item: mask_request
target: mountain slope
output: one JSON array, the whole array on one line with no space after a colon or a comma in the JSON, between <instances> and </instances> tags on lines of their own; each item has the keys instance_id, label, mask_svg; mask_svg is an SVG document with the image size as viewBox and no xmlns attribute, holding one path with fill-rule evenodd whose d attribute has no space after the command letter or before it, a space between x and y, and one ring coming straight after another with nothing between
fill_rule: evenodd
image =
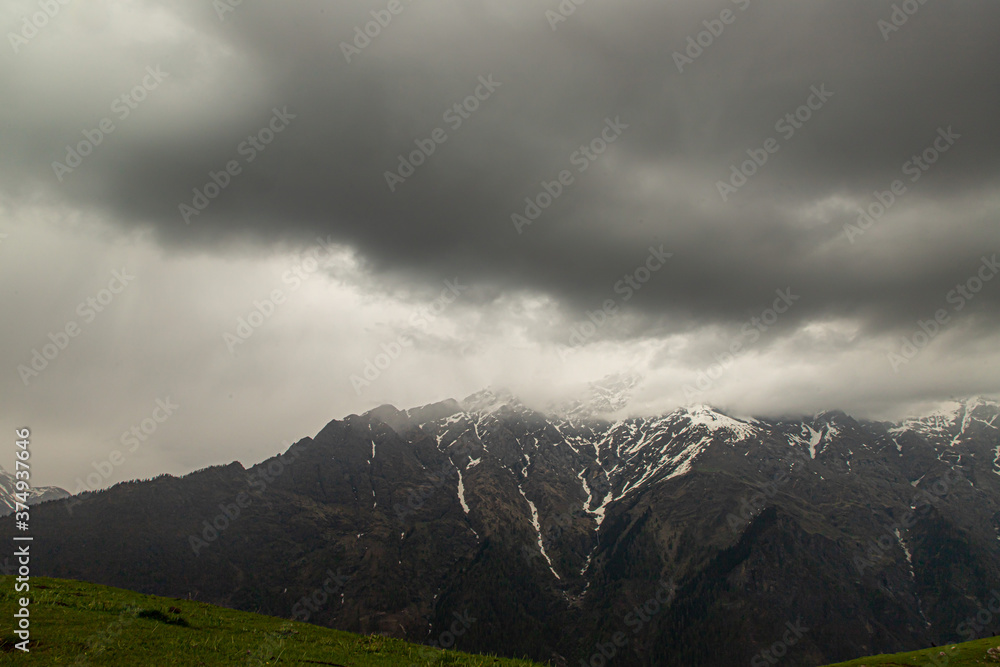
<instances>
[{"instance_id":1,"label":"mountain slope","mask_svg":"<svg viewBox=\"0 0 1000 667\"><path fill-rule=\"evenodd\" d=\"M31 596L31 637L26 654L15 647L22 639L13 635L0 636L0 655L14 653L17 665L101 665L131 667L141 665L215 666L285 664L351 665L358 667L404 667L415 664L445 664L460 667L532 667L528 661L502 660L418 646L379 636L360 636L270 617L222 608L196 601L143 595L124 590L73 581L47 578L33 578L30 592L14 594L12 577L2 577L0 581L0 613L10 619L18 608L16 598L26 594Z\"/></svg>"},{"instance_id":2,"label":"mountain slope","mask_svg":"<svg viewBox=\"0 0 1000 667\"><path fill-rule=\"evenodd\" d=\"M872 656L826 666L830 667L878 667L882 665L887 667L903 665L932 665L936 667L975 667L1000 664L1000 636L955 644L951 644L917 651L887 655Z\"/></svg>"},{"instance_id":3,"label":"mountain slope","mask_svg":"<svg viewBox=\"0 0 1000 667\"><path fill-rule=\"evenodd\" d=\"M575 664L612 645L616 665L719 665L750 661L785 635L789 624L800 632L784 663L808 665L956 640L957 625L1000 588L1000 477L996 403L976 398L943 413L898 424L860 422L838 411L797 419L739 419L704 406L678 409L667 415L609 421L577 406L556 415L533 411L507 392L488 392L405 411L388 406L329 423L322 431L249 470L236 463L177 478L166 476L41 506L35 510L36 566L45 574L118 585L156 594L186 596L363 633L385 633L421 642L435 638L465 612L479 619L457 643L459 648ZM342 580L328 602L306 610L301 601L330 570ZM9 520L2 520L0 535L13 533Z\"/></svg>"}]
</instances>

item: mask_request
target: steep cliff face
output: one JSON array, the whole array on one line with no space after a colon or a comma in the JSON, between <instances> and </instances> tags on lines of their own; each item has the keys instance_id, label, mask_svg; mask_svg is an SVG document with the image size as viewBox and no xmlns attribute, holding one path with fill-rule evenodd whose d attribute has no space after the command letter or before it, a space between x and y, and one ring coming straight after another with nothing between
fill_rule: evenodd
<instances>
[{"instance_id":1,"label":"steep cliff face","mask_svg":"<svg viewBox=\"0 0 1000 667\"><path fill-rule=\"evenodd\" d=\"M401 411L389 406L337 421L276 457L246 470L237 463L177 478L168 476L40 506L32 511L39 573L200 599L360 632L378 632L470 650L573 663L612 652L615 665L727 665L781 655L787 665L808 665L968 638L963 620L974 615L1000 586L1000 411L994 402L973 398L941 413L896 424L860 422L838 411L795 420L737 419L702 405L658 417L606 421L582 402L548 415L529 409L508 393L482 392L466 399ZM619 399L603 391L600 405L619 405ZM14 532L5 518L0 533Z\"/></svg>"}]
</instances>

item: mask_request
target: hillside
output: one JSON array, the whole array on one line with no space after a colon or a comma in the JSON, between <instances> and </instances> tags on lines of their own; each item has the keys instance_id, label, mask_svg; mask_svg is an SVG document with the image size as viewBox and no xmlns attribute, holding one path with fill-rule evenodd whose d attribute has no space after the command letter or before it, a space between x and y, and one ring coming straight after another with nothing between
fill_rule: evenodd
<instances>
[{"instance_id":1,"label":"hillside","mask_svg":"<svg viewBox=\"0 0 1000 667\"><path fill-rule=\"evenodd\" d=\"M910 652L866 657L825 667L930 667L967 667L1000 664L1000 636ZM996 656L987 652L995 649Z\"/></svg>"},{"instance_id":2,"label":"hillside","mask_svg":"<svg viewBox=\"0 0 1000 667\"><path fill-rule=\"evenodd\" d=\"M143 595L120 589L68 580L38 577L31 580L31 641L29 654L16 650L6 621L0 649L0 664L85 667L101 665L131 667L135 665L175 666L338 665L345 667L390 667L416 665L448 665L458 667L531 667L533 663L445 651L376 635L361 636L308 624L218 607L202 602ZM0 616L9 620L15 611L14 577L0 577Z\"/></svg>"}]
</instances>

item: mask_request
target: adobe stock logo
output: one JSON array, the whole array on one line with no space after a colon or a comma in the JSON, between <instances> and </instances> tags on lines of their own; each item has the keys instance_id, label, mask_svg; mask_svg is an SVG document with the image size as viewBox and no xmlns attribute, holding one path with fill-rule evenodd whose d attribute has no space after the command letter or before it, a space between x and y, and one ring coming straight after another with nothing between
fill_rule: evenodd
<instances>
[{"instance_id":1,"label":"adobe stock logo","mask_svg":"<svg viewBox=\"0 0 1000 667\"><path fill-rule=\"evenodd\" d=\"M67 175L71 173L82 164L84 159L95 151L96 147L101 145L106 137L114 132L117 128L111 117L105 117L99 121L94 129L82 129L81 134L85 137L75 145L65 145L66 154L63 162L53 161L51 166L58 181L62 183ZM113 100L109 109L118 116L119 121L123 121L129 117L170 74L161 70L159 65L146 67L145 75L140 82L131 89Z\"/></svg>"},{"instance_id":2,"label":"adobe stock logo","mask_svg":"<svg viewBox=\"0 0 1000 667\"><path fill-rule=\"evenodd\" d=\"M213 0L212 4L220 21L225 21L227 13L235 12L238 6L242 5L243 0Z\"/></svg>"},{"instance_id":3,"label":"adobe stock logo","mask_svg":"<svg viewBox=\"0 0 1000 667\"><path fill-rule=\"evenodd\" d=\"M798 643L801 639L810 629L803 626L800 620L793 623L788 621L785 625L786 629L781 639L773 644L767 649L763 650L752 658L751 663L751 667L765 667L775 664L788 653L789 648Z\"/></svg>"},{"instance_id":4,"label":"adobe stock logo","mask_svg":"<svg viewBox=\"0 0 1000 667\"><path fill-rule=\"evenodd\" d=\"M413 347L415 343L413 337L401 333L396 340L389 343L382 343L380 347L382 351L371 358L365 359L365 364L361 375L355 374L350 375L349 379L357 396L361 395L362 391L380 378L382 374L403 354L404 350ZM458 299L470 287L460 283L457 277L453 280L443 280L444 287L439 296L425 312L414 313L410 321L411 327L429 323L439 317L444 310Z\"/></svg>"},{"instance_id":5,"label":"adobe stock logo","mask_svg":"<svg viewBox=\"0 0 1000 667\"><path fill-rule=\"evenodd\" d=\"M569 169L560 171L555 180L549 182L541 181L542 190L533 197L526 197L523 215L515 212L510 217L514 227L519 235L523 233L523 228L531 225L576 182L574 174ZM581 144L569 157L570 164L576 168L578 173L583 174L615 143L630 126L620 120L620 116L615 116L614 121L609 117L605 119L604 126L598 135L585 144Z\"/></svg>"},{"instance_id":6,"label":"adobe stock logo","mask_svg":"<svg viewBox=\"0 0 1000 667\"><path fill-rule=\"evenodd\" d=\"M236 357L236 347L244 343L275 314L279 306L286 304L287 297L281 289L275 289L269 294L269 298L253 301L253 308L246 317L238 317L234 333L224 332L222 337L231 355Z\"/></svg>"},{"instance_id":7,"label":"adobe stock logo","mask_svg":"<svg viewBox=\"0 0 1000 667\"><path fill-rule=\"evenodd\" d=\"M626 626L632 629L632 635L638 635L646 625L650 623L657 614L671 606L676 596L677 588L673 580L667 581L661 580L655 588L653 596L627 613L624 619ZM578 667L605 667L629 645L629 635L623 631L618 631L613 634L607 642L598 642L595 646L595 652L586 659L580 658Z\"/></svg>"},{"instance_id":8,"label":"adobe stock logo","mask_svg":"<svg viewBox=\"0 0 1000 667\"><path fill-rule=\"evenodd\" d=\"M361 26L354 26L354 37L351 43L341 41L339 46L348 64L352 63L352 58L358 55L372 43L393 21L395 17L403 13L406 8L399 0L390 0L386 9L372 10L368 13L374 18ZM413 0L407 0L408 5Z\"/></svg>"},{"instance_id":9,"label":"adobe stock logo","mask_svg":"<svg viewBox=\"0 0 1000 667\"><path fill-rule=\"evenodd\" d=\"M693 64L695 60L705 53L725 31L726 27L735 23L737 16L731 9L725 9L719 15L717 19L705 20L701 24L706 28L695 35L687 37L687 45L684 53L676 51L673 54L673 59L680 73L683 74L685 66ZM738 5L741 11L745 11L750 5L750 0L732 0L733 4Z\"/></svg>"},{"instance_id":10,"label":"adobe stock logo","mask_svg":"<svg viewBox=\"0 0 1000 667\"><path fill-rule=\"evenodd\" d=\"M856 224L844 224L844 231L848 240L852 245L856 243L856 238L864 234L896 205L909 191L908 186L900 179L895 179L885 191L874 190L874 201L857 211L858 218ZM912 155L901 167L901 173L909 178L909 183L916 183L951 149L962 136L953 131L950 125L946 128L939 127L935 138L921 153Z\"/></svg>"},{"instance_id":11,"label":"adobe stock logo","mask_svg":"<svg viewBox=\"0 0 1000 667\"><path fill-rule=\"evenodd\" d=\"M31 350L32 355L28 365L21 364L16 367L21 380L26 387L45 370L69 347L71 340L79 336L85 329L75 320L69 320L57 333L48 332L49 342L43 345L40 352L37 348ZM135 277L124 268L120 271L115 270L111 272L112 277L106 288L99 290L95 296L89 297L78 305L76 312L83 320L83 324L90 324L123 292Z\"/></svg>"},{"instance_id":12,"label":"adobe stock logo","mask_svg":"<svg viewBox=\"0 0 1000 667\"><path fill-rule=\"evenodd\" d=\"M404 349L413 347L414 343L413 339L402 333L396 340L389 343L382 343L380 347L382 351L372 359L366 359L364 368L361 375L351 374L350 380L357 396L361 395L363 389L369 386L381 376L382 372L388 369L394 361L402 355Z\"/></svg>"},{"instance_id":13,"label":"adobe stock logo","mask_svg":"<svg viewBox=\"0 0 1000 667\"><path fill-rule=\"evenodd\" d=\"M140 445L150 439L158 430L180 407L169 396L164 399L156 399L153 410L137 424L132 425L130 430L123 432L119 439L122 445L128 447L127 454L133 454L139 449ZM118 467L125 464L127 456L120 450L113 450L105 460L91 462L95 472L89 473L85 480L76 477L77 486L66 505L67 512L72 516L74 507L81 504L80 495L89 491L97 491L103 483L111 478Z\"/></svg>"},{"instance_id":14,"label":"adobe stock logo","mask_svg":"<svg viewBox=\"0 0 1000 667\"><path fill-rule=\"evenodd\" d=\"M578 7L586 3L587 0L561 0L555 11L550 9L545 12L545 17L553 32L557 30L559 24L564 22L575 13Z\"/></svg>"},{"instance_id":15,"label":"adobe stock logo","mask_svg":"<svg viewBox=\"0 0 1000 667\"><path fill-rule=\"evenodd\" d=\"M769 161L771 156L779 152L782 146L779 140L772 136L763 141L762 147L749 149L745 152L749 158L738 165L734 164L730 167L730 178L726 181L717 181L716 186L723 202L725 202L747 184ZM834 95L824 84L810 86L809 94L804 103L791 112L785 114L775 122L774 129L787 142L794 138L798 132L819 112Z\"/></svg>"},{"instance_id":16,"label":"adobe stock logo","mask_svg":"<svg viewBox=\"0 0 1000 667\"><path fill-rule=\"evenodd\" d=\"M697 402L701 394L708 390L736 364L739 359L749 351L749 347L761 339L762 335L777 323L780 316L788 312L801 297L792 293L790 286L784 290L778 289L775 293L777 297L770 308L763 310L759 316L753 317L742 325L739 337L733 340L725 352L713 355L717 362L699 371L696 377L695 385L686 384L683 388L685 399L690 402Z\"/></svg>"},{"instance_id":17,"label":"adobe stock logo","mask_svg":"<svg viewBox=\"0 0 1000 667\"><path fill-rule=\"evenodd\" d=\"M30 16L26 16L22 19L21 28L18 33L8 32L8 38L16 56L19 52L22 46L26 44L38 34L41 29L48 25L49 21L59 14L63 6L69 4L70 0L39 0L38 6L41 10L34 13Z\"/></svg>"},{"instance_id":18,"label":"adobe stock logo","mask_svg":"<svg viewBox=\"0 0 1000 667\"><path fill-rule=\"evenodd\" d=\"M343 575L339 567L335 575L330 568L326 572L327 577L321 586L317 588L310 594L299 599L297 603L292 607L292 619L302 622L307 622L313 613L320 611L327 603L330 597L338 593L343 595L343 591L350 580L350 576Z\"/></svg>"},{"instance_id":19,"label":"adobe stock logo","mask_svg":"<svg viewBox=\"0 0 1000 667\"><path fill-rule=\"evenodd\" d=\"M269 461L266 466L261 464L248 472L246 479L251 492L244 491L239 493L228 503L218 504L219 513L210 519L203 520L200 533L188 535L188 543L196 557L200 555L200 551L219 539L223 532L243 515L243 511L251 506L255 498L259 499L275 481L297 461L307 446L301 446L293 450L291 449Z\"/></svg>"},{"instance_id":20,"label":"adobe stock logo","mask_svg":"<svg viewBox=\"0 0 1000 667\"><path fill-rule=\"evenodd\" d=\"M914 16L928 0L904 0L901 5L893 4L889 20L881 19L876 23L885 42L888 42L892 34L900 30L909 20L913 16Z\"/></svg>"},{"instance_id":21,"label":"adobe stock logo","mask_svg":"<svg viewBox=\"0 0 1000 667\"><path fill-rule=\"evenodd\" d=\"M426 163L440 145L448 141L449 136L444 128L437 127L425 138L412 141L416 148L406 155L400 153L395 171L385 170L384 175L388 188L393 192L415 174L417 169ZM455 102L443 112L442 119L453 131L458 131L471 116L481 108L482 104L489 100L503 84L491 75L478 76L478 84L472 93L459 102Z\"/></svg>"},{"instance_id":22,"label":"adobe stock logo","mask_svg":"<svg viewBox=\"0 0 1000 667\"><path fill-rule=\"evenodd\" d=\"M190 204L183 202L178 204L179 213L186 224L190 224L193 217L199 216L232 183L235 177L243 173L243 165L235 158L230 160L217 172L212 170L208 171L208 179L201 188L196 187L191 190L193 195ZM266 125L262 127L254 134L250 135L235 148L237 155L243 157L246 164L252 163L290 125L290 121L296 119L297 115L288 112L288 107L284 106L280 110L276 107L272 109L272 116Z\"/></svg>"},{"instance_id":23,"label":"adobe stock logo","mask_svg":"<svg viewBox=\"0 0 1000 667\"><path fill-rule=\"evenodd\" d=\"M994 589L991 592L991 597L988 601L985 608L980 606L975 616L971 616L965 619L957 628L958 633L969 640L973 640L979 637L988 636L985 631L989 630L992 623L1000 614L1000 592Z\"/></svg>"},{"instance_id":24,"label":"adobe stock logo","mask_svg":"<svg viewBox=\"0 0 1000 667\"><path fill-rule=\"evenodd\" d=\"M585 312L588 320L571 327L567 345L559 348L558 353L562 361L565 361L571 349L584 345L606 325L619 315L620 307L631 300L666 264L674 255L665 251L662 244L657 248L652 246L648 248L649 253L645 260L629 273L616 282L613 288L615 293L621 295L620 305L618 299L606 299L599 310Z\"/></svg>"},{"instance_id":25,"label":"adobe stock logo","mask_svg":"<svg viewBox=\"0 0 1000 667\"><path fill-rule=\"evenodd\" d=\"M909 336L904 336L898 353L890 351L887 358L894 372L898 373L901 367L908 364L941 333L946 326L951 323L952 316L946 308L940 308L927 320L918 320L917 329ZM1000 265L995 252L991 257L983 256L978 271L964 282L958 284L946 294L945 302L952 306L952 311L957 314L963 310L971 301L977 297L1000 272Z\"/></svg>"}]
</instances>

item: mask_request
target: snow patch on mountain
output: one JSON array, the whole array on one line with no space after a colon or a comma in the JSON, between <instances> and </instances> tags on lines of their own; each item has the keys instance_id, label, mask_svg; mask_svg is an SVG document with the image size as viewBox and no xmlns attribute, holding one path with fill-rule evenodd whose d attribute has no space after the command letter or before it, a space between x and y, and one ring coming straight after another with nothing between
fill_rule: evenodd
<instances>
[{"instance_id":1,"label":"snow patch on mountain","mask_svg":"<svg viewBox=\"0 0 1000 667\"><path fill-rule=\"evenodd\" d=\"M893 434L900 434L910 432L917 434L934 443L955 446L960 442L974 421L992 426L1000 406L996 401L979 396L976 396L965 400L951 401L941 404L923 416L907 418L889 431Z\"/></svg>"},{"instance_id":2,"label":"snow patch on mountain","mask_svg":"<svg viewBox=\"0 0 1000 667\"><path fill-rule=\"evenodd\" d=\"M700 405L688 408L684 411L692 426L702 426L712 433L724 431L735 437L737 441L749 439L759 434L759 429L748 422L732 418L717 411L709 406Z\"/></svg>"},{"instance_id":3,"label":"snow patch on mountain","mask_svg":"<svg viewBox=\"0 0 1000 667\"><path fill-rule=\"evenodd\" d=\"M606 511L609 504L613 499L613 492L609 490L597 508L592 511L593 516L596 524L596 528L599 529L603 522L606 516Z\"/></svg>"},{"instance_id":4,"label":"snow patch on mountain","mask_svg":"<svg viewBox=\"0 0 1000 667\"><path fill-rule=\"evenodd\" d=\"M542 532L537 509L534 503L528 498L519 483L518 489L522 496L528 504L531 514L531 520L537 536L537 544L542 555L548 564L550 570L557 579L561 579L560 575L555 571L551 560L546 552L543 542L542 536Z\"/></svg>"},{"instance_id":5,"label":"snow patch on mountain","mask_svg":"<svg viewBox=\"0 0 1000 667\"><path fill-rule=\"evenodd\" d=\"M661 469L674 466L670 473L663 478L665 480L680 476L690 471L697 456L703 452L712 441L711 437L705 437L698 442L689 445L675 457L667 460Z\"/></svg>"},{"instance_id":6,"label":"snow patch on mountain","mask_svg":"<svg viewBox=\"0 0 1000 667\"><path fill-rule=\"evenodd\" d=\"M674 448L683 442L675 439L667 443L661 450L662 457L648 466L640 478L629 483L623 490L619 498L642 486L649 480L657 476L664 471L670 471L662 477L661 481L681 476L691 471L695 460L707 447L714 439L709 436L704 436L698 441L689 443L675 455L668 455L667 451Z\"/></svg>"},{"instance_id":7,"label":"snow patch on mountain","mask_svg":"<svg viewBox=\"0 0 1000 667\"><path fill-rule=\"evenodd\" d=\"M463 477L461 469L457 468L458 477L457 492L459 501L466 515L470 514L470 509L465 497L465 490Z\"/></svg>"},{"instance_id":8,"label":"snow patch on mountain","mask_svg":"<svg viewBox=\"0 0 1000 667\"><path fill-rule=\"evenodd\" d=\"M4 516L14 512L18 500L15 475L7 472L0 466L0 516ZM62 488L51 486L29 488L27 505L33 505L43 502L69 497L69 493Z\"/></svg>"},{"instance_id":9,"label":"snow patch on mountain","mask_svg":"<svg viewBox=\"0 0 1000 667\"><path fill-rule=\"evenodd\" d=\"M801 431L799 435L791 436L791 439L804 446L808 447L809 454L811 459L816 459L816 448L821 442L823 437L823 433L814 429L806 423L801 423Z\"/></svg>"}]
</instances>

